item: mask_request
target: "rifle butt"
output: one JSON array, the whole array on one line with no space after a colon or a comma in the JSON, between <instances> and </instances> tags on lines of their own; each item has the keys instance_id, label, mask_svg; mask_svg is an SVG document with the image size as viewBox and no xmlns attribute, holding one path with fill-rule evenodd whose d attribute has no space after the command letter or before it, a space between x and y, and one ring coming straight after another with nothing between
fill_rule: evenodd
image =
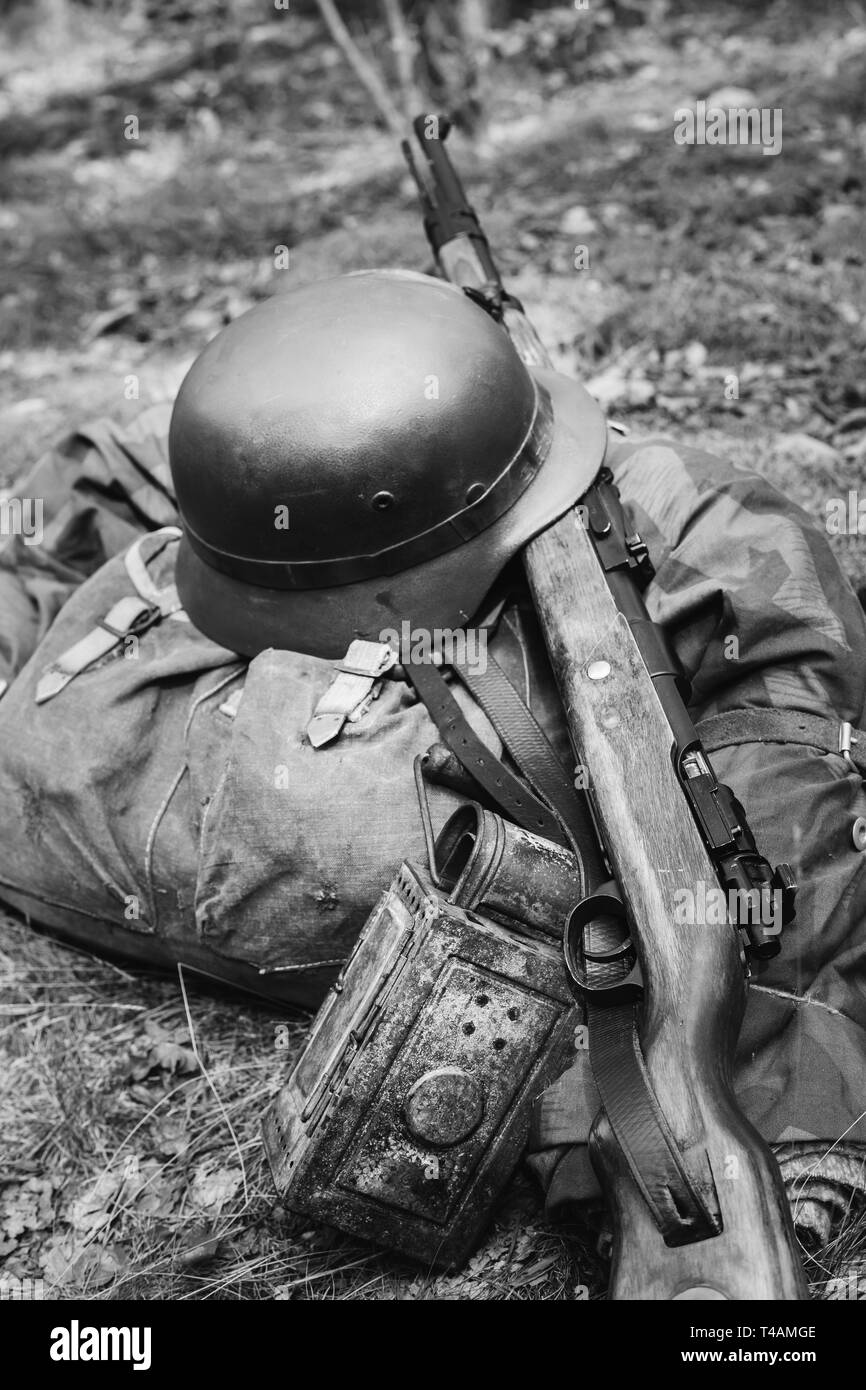
<instances>
[{"instance_id":1,"label":"rifle butt","mask_svg":"<svg viewBox=\"0 0 866 1390\"><path fill-rule=\"evenodd\" d=\"M590 1152L606 1196L615 1231L609 1298L616 1301L653 1300L797 1301L809 1299L786 1197L777 1164L763 1141L722 1096L706 1115L704 1129L709 1165L714 1175L722 1223L721 1233L706 1240L672 1248L666 1245L627 1167L604 1114L597 1117L590 1140Z\"/></svg>"}]
</instances>

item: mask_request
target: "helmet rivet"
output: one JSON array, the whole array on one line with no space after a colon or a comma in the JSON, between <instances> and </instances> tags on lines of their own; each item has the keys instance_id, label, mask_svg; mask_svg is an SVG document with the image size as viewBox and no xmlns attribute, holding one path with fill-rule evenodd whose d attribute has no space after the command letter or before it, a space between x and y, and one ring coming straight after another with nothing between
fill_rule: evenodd
<instances>
[{"instance_id":1,"label":"helmet rivet","mask_svg":"<svg viewBox=\"0 0 866 1390\"><path fill-rule=\"evenodd\" d=\"M862 817L857 817L852 828L852 838L855 849L859 851L866 850L866 820Z\"/></svg>"},{"instance_id":2,"label":"helmet rivet","mask_svg":"<svg viewBox=\"0 0 866 1390\"><path fill-rule=\"evenodd\" d=\"M386 489L375 494L372 499L372 504L373 508L379 511L387 511L394 503L394 495Z\"/></svg>"},{"instance_id":3,"label":"helmet rivet","mask_svg":"<svg viewBox=\"0 0 866 1390\"><path fill-rule=\"evenodd\" d=\"M466 495L466 504L471 505L478 501L484 494L486 489L483 483L473 483L468 489Z\"/></svg>"}]
</instances>

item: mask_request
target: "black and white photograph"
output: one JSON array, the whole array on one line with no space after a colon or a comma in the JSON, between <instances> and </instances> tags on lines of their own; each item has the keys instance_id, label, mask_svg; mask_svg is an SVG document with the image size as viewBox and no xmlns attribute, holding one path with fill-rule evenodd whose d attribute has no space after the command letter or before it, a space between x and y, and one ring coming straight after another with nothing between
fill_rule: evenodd
<instances>
[{"instance_id":1,"label":"black and white photograph","mask_svg":"<svg viewBox=\"0 0 866 1390\"><path fill-rule=\"evenodd\" d=\"M21 1363L53 1376L93 1361L164 1375L181 1305L305 1302L577 1302L570 1334L631 1342L609 1303L676 1303L623 1351L640 1359L655 1338L665 1363L821 1364L856 1331L856 1315L814 1305L866 1301L866 8L860 0L133 0L0 0L0 1316L44 1308ZM273 1311L273 1327L302 1336L305 1314Z\"/></svg>"}]
</instances>

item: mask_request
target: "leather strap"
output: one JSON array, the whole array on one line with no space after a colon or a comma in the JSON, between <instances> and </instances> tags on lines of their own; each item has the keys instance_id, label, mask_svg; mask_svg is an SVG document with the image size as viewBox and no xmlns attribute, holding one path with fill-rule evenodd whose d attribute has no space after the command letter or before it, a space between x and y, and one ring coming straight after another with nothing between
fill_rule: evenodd
<instances>
[{"instance_id":1,"label":"leather strap","mask_svg":"<svg viewBox=\"0 0 866 1390\"><path fill-rule=\"evenodd\" d=\"M694 1162L700 1155L689 1155L689 1163L683 1159L655 1096L642 1054L637 1027L637 1006L632 1003L599 1005L590 999L587 1004L588 1035L591 1066L603 1107L620 1150L666 1244L675 1247L720 1234L722 1223L707 1157L703 1152L704 1182L695 1182Z\"/></svg>"},{"instance_id":2,"label":"leather strap","mask_svg":"<svg viewBox=\"0 0 866 1390\"><path fill-rule=\"evenodd\" d=\"M566 833L553 813L534 795L532 791L497 758L472 729L438 668L430 661L403 661L405 674L427 709L445 743L493 801L517 824L560 845L568 844Z\"/></svg>"},{"instance_id":3,"label":"leather strap","mask_svg":"<svg viewBox=\"0 0 866 1390\"><path fill-rule=\"evenodd\" d=\"M567 833L573 849L581 856L590 882L596 881L601 872L598 844L586 803L569 778L546 735L529 708L495 659L487 653L486 668L483 672L463 662L452 662L453 669L490 720L511 756L537 794L552 808Z\"/></svg>"},{"instance_id":4,"label":"leather strap","mask_svg":"<svg viewBox=\"0 0 866 1390\"><path fill-rule=\"evenodd\" d=\"M60 656L44 673L37 684L35 700L39 705L56 696L71 680L115 649L128 637L141 634L162 617L159 607L137 596L128 596L118 601L100 623Z\"/></svg>"},{"instance_id":5,"label":"leather strap","mask_svg":"<svg viewBox=\"0 0 866 1390\"><path fill-rule=\"evenodd\" d=\"M866 732L856 729L848 722L787 709L756 709L738 708L703 719L696 726L706 750L712 752L720 748L751 742L775 742L811 746L844 756L862 775L866 777Z\"/></svg>"}]
</instances>

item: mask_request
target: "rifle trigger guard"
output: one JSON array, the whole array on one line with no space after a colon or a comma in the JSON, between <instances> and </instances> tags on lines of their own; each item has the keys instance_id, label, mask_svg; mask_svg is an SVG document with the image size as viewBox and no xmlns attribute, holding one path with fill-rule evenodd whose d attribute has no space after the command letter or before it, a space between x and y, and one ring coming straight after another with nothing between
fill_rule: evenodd
<instances>
[{"instance_id":1,"label":"rifle trigger guard","mask_svg":"<svg viewBox=\"0 0 866 1390\"><path fill-rule=\"evenodd\" d=\"M566 969L572 990L578 1000L590 1000L601 1006L634 1002L642 996L644 983L634 944L630 935L625 908L617 884L610 880L576 905L567 918L563 936L563 946Z\"/></svg>"}]
</instances>

